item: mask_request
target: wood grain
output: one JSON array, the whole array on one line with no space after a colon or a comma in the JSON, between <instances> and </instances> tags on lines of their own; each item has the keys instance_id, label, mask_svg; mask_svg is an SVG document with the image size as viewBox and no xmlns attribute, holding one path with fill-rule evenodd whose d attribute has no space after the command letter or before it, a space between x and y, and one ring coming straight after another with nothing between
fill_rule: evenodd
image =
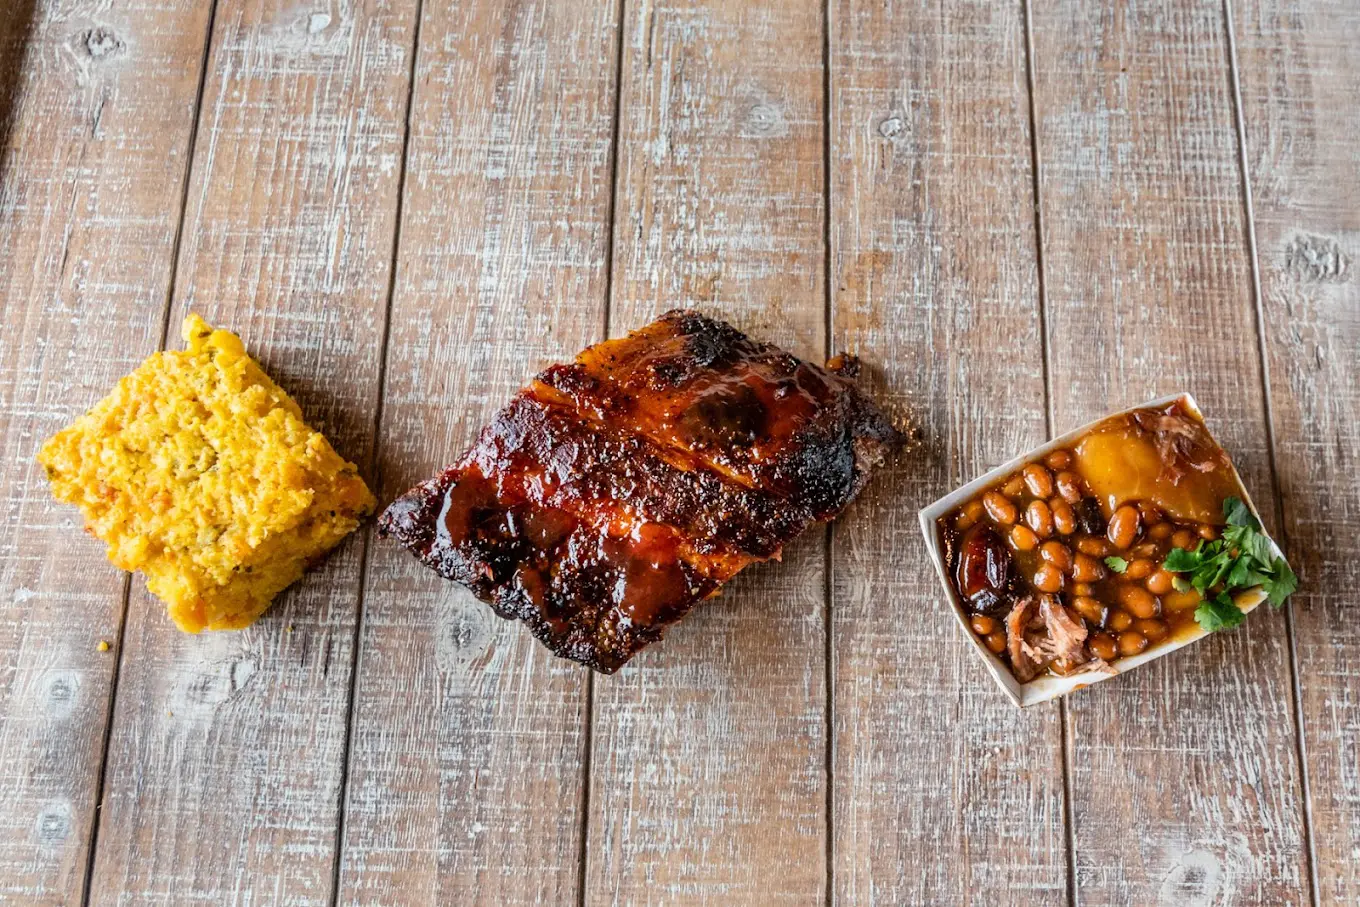
<instances>
[{"instance_id":1,"label":"wood grain","mask_svg":"<svg viewBox=\"0 0 1360 907\"><path fill-rule=\"evenodd\" d=\"M1356 764L1360 749L1360 645L1350 624L1360 575L1360 547L1354 528L1360 508L1355 478L1360 471L1360 282L1355 273L1360 254L1360 149L1355 140L1360 128L1360 57L1360 7L1348 2L1250 0L1233 6L1248 173L1252 191L1264 329L1285 543L1303 585L1291 604L1301 701L1303 744L1311 802L1311 835L1317 903L1338 904L1360 901L1360 767Z\"/></svg>"},{"instance_id":2,"label":"wood grain","mask_svg":"<svg viewBox=\"0 0 1360 907\"><path fill-rule=\"evenodd\" d=\"M535 371L603 337L618 8L606 0L585 5L562 0L510 3L481 0L457 5L424 4L380 444L381 497L385 502L458 457L484 423ZM584 752L587 716L585 668L555 659L520 624L502 621L467 592L427 571L394 543L376 542L369 557L340 896L345 903L573 903L579 894Z\"/></svg>"},{"instance_id":3,"label":"wood grain","mask_svg":"<svg viewBox=\"0 0 1360 907\"><path fill-rule=\"evenodd\" d=\"M1192 391L1255 495L1268 508L1271 497L1263 398L1223 9L1217 2L1067 2L1035 6L1033 29L1047 315L1054 429L1060 433L1112 409L1177 390ZM1286 629L1282 615L1264 610L1235 632L1219 634L1119 680L1077 693L1068 701L1077 894L1081 903L1296 904L1308 898L1300 772L1295 750Z\"/></svg>"},{"instance_id":4,"label":"wood grain","mask_svg":"<svg viewBox=\"0 0 1360 907\"><path fill-rule=\"evenodd\" d=\"M343 455L370 469L411 58L414 46L415 1L332 6L326 13L257 0L219 4L190 185L171 327L172 347L186 309L234 331ZM363 537L356 535L279 600L263 619L246 631L185 636L165 618L162 606L135 579L106 773L105 802L92 888L94 902L132 901L326 904L331 902Z\"/></svg>"},{"instance_id":5,"label":"wood grain","mask_svg":"<svg viewBox=\"0 0 1360 907\"><path fill-rule=\"evenodd\" d=\"M96 401L159 342L208 21L207 5L190 0L130 0L113 10L98 2L7 2L0 20L0 144L0 270L0 295L5 329L0 334L0 804L0 903L78 903L83 894L117 651L99 652L99 641L116 642L123 613L125 577L105 561L103 544L80 536L81 518L74 509L54 503L34 457L41 442Z\"/></svg>"},{"instance_id":6,"label":"wood grain","mask_svg":"<svg viewBox=\"0 0 1360 907\"><path fill-rule=\"evenodd\" d=\"M717 901L724 903L808 903L823 894L825 861L824 531L814 530L787 548L782 563L763 566L740 578L614 677L596 679L586 902ZM646 2L628 5L624 26L612 333L621 334L676 306L695 306L817 362L825 356L823 209L822 16L812 4Z\"/></svg>"},{"instance_id":7,"label":"wood grain","mask_svg":"<svg viewBox=\"0 0 1360 907\"><path fill-rule=\"evenodd\" d=\"M195 110L213 6L208 0L6 0L0 21L0 610L0 902L423 903L717 902L1048 903L1117 904L1342 904L1360 899L1360 703L1349 607L1357 581L1360 352L1359 13L1343 0L1058 0L955 5L845 0L819 4L634 0L469 0L451 5L417 0L219 0L196 145ZM828 536L815 532L739 580L615 678L587 677L393 546L356 536L246 633L181 637L134 578L123 653L96 648L120 638L127 585L69 509L53 504L32 456L43 439L93 402L159 343L171 289L170 344L187 309L234 329L387 500L458 455L489 415L539 367L678 305L696 305L815 360L842 349L865 357L872 394L923 423L927 446L883 472ZM1303 576L1290 618L1258 611L1245 626L1055 705L1017 712L997 693L956 629L926 563L913 514L923 503L1045 435L1045 384L1056 431L1162 391L1194 391ZM1031 38L1043 268L1037 266L1026 39ZM617 183L611 149L621 104Z\"/></svg>"},{"instance_id":8,"label":"wood grain","mask_svg":"<svg viewBox=\"0 0 1360 907\"><path fill-rule=\"evenodd\" d=\"M831 230L835 346L866 359L878 398L921 422L925 449L899 458L835 527L833 566L835 891L839 903L1058 903L1066 901L1067 874L1061 731L1057 704L1020 712L1000 693L956 625L920 537L916 512L946 491L1045 439L1044 390L1023 15L1020 3L976 4L940 17L924 2L884 4L842 0L832 5L830 54L832 97Z\"/></svg>"}]
</instances>

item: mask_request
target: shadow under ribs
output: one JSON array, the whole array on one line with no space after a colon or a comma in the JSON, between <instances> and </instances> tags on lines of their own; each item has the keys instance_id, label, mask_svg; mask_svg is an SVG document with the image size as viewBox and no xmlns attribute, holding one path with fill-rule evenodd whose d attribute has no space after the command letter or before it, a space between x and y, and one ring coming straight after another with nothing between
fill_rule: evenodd
<instances>
[{"instance_id":1,"label":"shadow under ribs","mask_svg":"<svg viewBox=\"0 0 1360 907\"><path fill-rule=\"evenodd\" d=\"M438 574L465 585L504 618L519 618L554 653L610 674L748 564L778 557L783 546L813 523L832 520L859 493L873 469L902 444L904 437L854 385L858 361L841 355L819 368L692 310L675 310L628 336L588 347L571 364L548 367L498 412L461 460L395 500L379 520L379 534L397 539Z\"/></svg>"}]
</instances>

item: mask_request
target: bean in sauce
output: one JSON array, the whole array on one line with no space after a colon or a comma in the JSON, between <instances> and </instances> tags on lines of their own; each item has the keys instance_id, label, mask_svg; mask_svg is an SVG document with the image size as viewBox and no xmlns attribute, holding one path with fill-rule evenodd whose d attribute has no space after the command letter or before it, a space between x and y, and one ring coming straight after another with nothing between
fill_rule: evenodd
<instances>
[{"instance_id":1,"label":"bean in sauce","mask_svg":"<svg viewBox=\"0 0 1360 907\"><path fill-rule=\"evenodd\" d=\"M968 599L972 631L1025 682L1040 673L1069 673L1092 661L1107 663L1136 655L1194 625L1194 610L1202 599L1197 591L1184 591L1163 564L1172 547L1191 548L1220 536L1219 514L1225 497L1238 492L1226 456L1216 447L1172 483L1165 479L1167 451L1177 449L1141 426L1167 422L1203 425L1178 403L1162 410L1137 411L1153 417L1119 416L1102 423L1069 448L1052 451L1015 472L939 521L938 527L955 577L961 541L973 526L988 527L996 541L988 557L1010 559L1004 583ZM1019 632L1030 649L1049 654L1047 662L1014 665L1010 636ZM1116 493L1121 480L1131 491L1124 497Z\"/></svg>"}]
</instances>

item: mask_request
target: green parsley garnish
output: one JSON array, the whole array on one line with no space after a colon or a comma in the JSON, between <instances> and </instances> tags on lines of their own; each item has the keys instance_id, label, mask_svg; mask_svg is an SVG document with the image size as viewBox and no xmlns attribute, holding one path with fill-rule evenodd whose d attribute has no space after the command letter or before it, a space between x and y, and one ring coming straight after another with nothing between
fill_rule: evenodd
<instances>
[{"instance_id":1,"label":"green parsley garnish","mask_svg":"<svg viewBox=\"0 0 1360 907\"><path fill-rule=\"evenodd\" d=\"M1237 626L1244 618L1229 594L1235 590L1262 586L1273 606L1278 607L1297 589L1297 577L1284 559L1275 555L1257 520L1243 501L1233 496L1224 500L1223 511L1227 524L1220 539L1209 542L1201 541L1194 550L1174 549L1168 553L1163 566L1167 571L1186 575L1174 577L1174 586L1178 591L1198 590L1206 599L1195 611L1195 620L1208 632Z\"/></svg>"},{"instance_id":2,"label":"green parsley garnish","mask_svg":"<svg viewBox=\"0 0 1360 907\"><path fill-rule=\"evenodd\" d=\"M1128 562L1123 558L1116 556L1111 556L1104 559L1104 563L1112 570L1116 573L1122 574L1127 570Z\"/></svg>"},{"instance_id":3,"label":"green parsley garnish","mask_svg":"<svg viewBox=\"0 0 1360 907\"><path fill-rule=\"evenodd\" d=\"M1212 599L1207 599L1196 609L1195 618L1202 628L1209 632L1236 627L1245 620L1245 616L1226 592L1221 592Z\"/></svg>"},{"instance_id":4,"label":"green parsley garnish","mask_svg":"<svg viewBox=\"0 0 1360 907\"><path fill-rule=\"evenodd\" d=\"M1230 526L1237 526L1249 528L1259 533L1261 527L1248 506L1240 499L1230 495L1223 503L1223 510L1224 516Z\"/></svg>"}]
</instances>

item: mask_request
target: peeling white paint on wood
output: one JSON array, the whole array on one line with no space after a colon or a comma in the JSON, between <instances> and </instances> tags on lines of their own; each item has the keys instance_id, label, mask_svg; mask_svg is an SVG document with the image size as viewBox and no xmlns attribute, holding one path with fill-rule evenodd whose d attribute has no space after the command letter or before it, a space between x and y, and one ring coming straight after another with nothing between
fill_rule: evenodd
<instances>
[{"instance_id":1,"label":"peeling white paint on wood","mask_svg":"<svg viewBox=\"0 0 1360 907\"><path fill-rule=\"evenodd\" d=\"M315 7L256 0L218 1L169 332L173 347L186 309L238 333L271 375L297 399L307 419L371 476L374 426L398 194L397 174L381 170L381 158L401 154L415 29L415 1L326 6L334 19L321 36L308 31ZM363 540L361 532L295 585L249 631L188 636L175 629L138 577L134 582L107 765L103 816L92 885L93 902L331 903Z\"/></svg>"},{"instance_id":2,"label":"peeling white paint on wood","mask_svg":"<svg viewBox=\"0 0 1360 907\"><path fill-rule=\"evenodd\" d=\"M1360 548L1355 527L1360 517L1360 377L1360 279L1354 264L1360 257L1360 106L1360 8L1350 2L1249 0L1232 3L1238 57L1247 168L1252 190L1264 331L1285 542L1303 587L1292 603L1304 753L1307 768L1316 897L1320 904L1354 903L1360 896L1360 644L1354 630L1356 591L1360 586Z\"/></svg>"},{"instance_id":3,"label":"peeling white paint on wood","mask_svg":"<svg viewBox=\"0 0 1360 907\"><path fill-rule=\"evenodd\" d=\"M833 324L836 347L865 357L875 393L896 411L911 412L925 430L925 448L892 464L834 529L832 622L834 660L834 888L838 903L1066 903L1067 845L1063 815L1062 745L1057 704L1021 712L994 692L975 656L958 634L920 538L916 511L948 489L1045 440L1044 389L1022 4L978 4L941 18L925 3L881 4L844 0L831 6Z\"/></svg>"},{"instance_id":4,"label":"peeling white paint on wood","mask_svg":"<svg viewBox=\"0 0 1360 907\"><path fill-rule=\"evenodd\" d=\"M96 650L116 638L124 583L68 510L52 504L32 455L40 441L100 395L158 343L210 5L202 1L40 2L26 55L15 57L12 22L0 23L0 76L19 85L0 187L0 291L7 316L0 357L0 901L79 902L89 853L111 677L123 657L92 899L208 903L567 902L784 902L1063 902L1067 870L1058 710L1019 713L974 685L972 657L934 613L934 585L913 563L915 504L1043 437L1043 384L1021 4L935 8L836 0L829 13L831 174L823 174L822 14L816 5L538 0L424 4L381 436L374 439L416 0L219 0L171 326L190 307L237 330L343 452L380 477L384 500L448 462L531 372L600 338L604 328L614 95L622 93L612 330L616 335L675 305L696 304L813 358L824 355L824 281L832 280L832 347L865 355L874 394L926 423L927 449L884 472L836 528L831 567L832 627L824 627L824 538L801 539L779 565L751 571L616 678L597 678L590 759L585 675L389 545L370 550L358 678L350 676L364 541L350 542L249 632L182 638L134 579L125 653ZM1055 429L1164 389L1193 389L1260 497L1270 479L1223 4L1113 1L1033 6L1048 332ZM1360 19L1336 0L1233 0L1252 194L1284 535L1305 584L1294 605L1318 902L1346 903L1359 887L1356 648L1346 627L1357 458L1355 364L1360 339L1355 106ZM1310 894L1285 625L1261 611L1245 628L1068 701L1077 896L1082 903L1302 903ZM824 274L823 183L830 177L831 275ZM344 845L335 851L344 765L350 765ZM357 683L351 753L344 749L350 683ZM613 84L621 28L624 85Z\"/></svg>"},{"instance_id":5,"label":"peeling white paint on wood","mask_svg":"<svg viewBox=\"0 0 1360 907\"><path fill-rule=\"evenodd\" d=\"M518 3L424 3L379 454L382 500L389 500L457 458L491 415L539 369L603 338L616 40L616 3L540 0ZM503 621L464 590L430 572L396 544L375 542L370 552L339 899L345 903L574 904L580 888L584 748L587 737L586 668L553 658L520 623Z\"/></svg>"},{"instance_id":6,"label":"peeling white paint on wood","mask_svg":"<svg viewBox=\"0 0 1360 907\"><path fill-rule=\"evenodd\" d=\"M586 895L587 903L714 900L727 904L814 903L825 891L826 810L825 727L824 531L817 527L786 549L782 563L752 568L614 676L596 678ZM696 306L817 362L825 359L821 9L809 4L652 2L626 10L611 333L622 334L677 306Z\"/></svg>"},{"instance_id":7,"label":"peeling white paint on wood","mask_svg":"<svg viewBox=\"0 0 1360 907\"><path fill-rule=\"evenodd\" d=\"M1178 390L1192 391L1258 501L1272 491L1243 199L1222 3L1138 2L1036 6L1033 31L1052 403L1057 432L1133 402ZM1076 883L1083 903L1301 903L1308 898L1303 805L1291 696L1286 628L1282 615L1263 609L1242 626L1068 699Z\"/></svg>"},{"instance_id":8,"label":"peeling white paint on wood","mask_svg":"<svg viewBox=\"0 0 1360 907\"><path fill-rule=\"evenodd\" d=\"M0 805L0 901L16 903L78 903L82 898L116 651L99 652L99 641L117 641L125 578L105 560L102 544L81 536L79 514L53 502L35 455L42 441L91 405L158 344L208 16L204 4L187 0L132 0L111 11L103 2L70 2L8 3L0 17L0 123L12 113L9 134L0 133L0 303L6 316L0 338Z\"/></svg>"}]
</instances>

